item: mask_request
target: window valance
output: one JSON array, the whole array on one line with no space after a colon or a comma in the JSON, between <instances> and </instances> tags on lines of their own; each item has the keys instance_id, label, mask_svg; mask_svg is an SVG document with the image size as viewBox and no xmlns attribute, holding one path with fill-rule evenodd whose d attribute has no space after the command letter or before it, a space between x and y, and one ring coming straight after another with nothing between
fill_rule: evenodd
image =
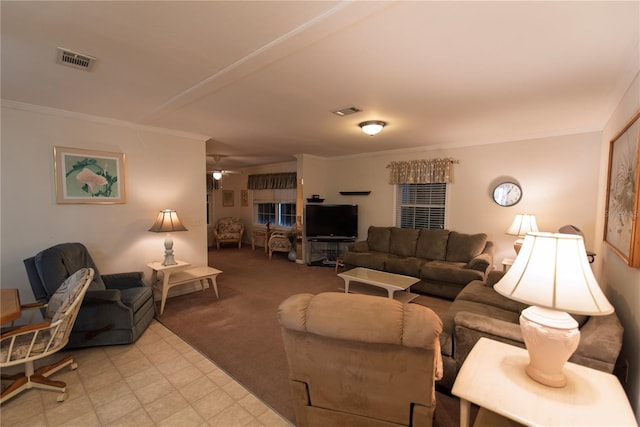
<instances>
[{"instance_id":1,"label":"window valance","mask_svg":"<svg viewBox=\"0 0 640 427\"><path fill-rule=\"evenodd\" d=\"M407 161L393 161L386 167L390 169L390 175L389 184L406 184L445 183L449 183L453 182L453 165L459 163L459 161L451 158L442 158L440 159L417 160Z\"/></svg>"},{"instance_id":2,"label":"window valance","mask_svg":"<svg viewBox=\"0 0 640 427\"><path fill-rule=\"evenodd\" d=\"M297 188L297 172L289 172L286 173L248 175L248 189L254 190L273 189L288 189Z\"/></svg>"}]
</instances>

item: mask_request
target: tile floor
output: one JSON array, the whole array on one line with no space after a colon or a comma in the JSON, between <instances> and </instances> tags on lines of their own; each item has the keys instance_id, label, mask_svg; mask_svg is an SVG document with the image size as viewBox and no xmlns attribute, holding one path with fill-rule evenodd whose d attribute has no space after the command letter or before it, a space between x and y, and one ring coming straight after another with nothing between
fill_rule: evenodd
<instances>
[{"instance_id":1,"label":"tile floor","mask_svg":"<svg viewBox=\"0 0 640 427\"><path fill-rule=\"evenodd\" d=\"M66 367L51 377L67 382L68 399L62 403L55 401L58 393L31 389L0 406L0 423L3 427L18 426L82 426L169 426L174 427L207 426L261 426L286 427L291 425L214 364L158 322L154 320L137 342L131 345L94 348L71 351L80 367L72 372Z\"/></svg>"}]
</instances>

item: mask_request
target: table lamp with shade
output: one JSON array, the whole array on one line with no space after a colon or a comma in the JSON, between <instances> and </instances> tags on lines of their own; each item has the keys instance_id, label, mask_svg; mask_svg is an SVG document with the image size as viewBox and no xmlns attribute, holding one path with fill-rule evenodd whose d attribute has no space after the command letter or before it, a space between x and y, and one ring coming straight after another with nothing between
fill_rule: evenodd
<instances>
[{"instance_id":1,"label":"table lamp with shade","mask_svg":"<svg viewBox=\"0 0 640 427\"><path fill-rule=\"evenodd\" d=\"M532 232L537 232L539 231L536 220L535 215L529 214L517 214L514 219L514 220L506 232L506 234L513 235L518 237L514 243L514 249L517 255L524 241L524 237L527 233Z\"/></svg>"},{"instance_id":2,"label":"table lamp with shade","mask_svg":"<svg viewBox=\"0 0 640 427\"><path fill-rule=\"evenodd\" d=\"M565 364L579 345L580 334L576 320L566 312L589 316L610 314L615 311L602 292L590 268L582 236L555 233L528 233L525 237L522 247L513 265L498 283L494 286L494 290L508 298L532 305L521 312L520 323L523 338L530 357L530 362L526 369L527 374L539 383L554 387L562 387L566 385L566 379L562 371Z\"/></svg>"},{"instance_id":3,"label":"table lamp with shade","mask_svg":"<svg viewBox=\"0 0 640 427\"><path fill-rule=\"evenodd\" d=\"M188 231L181 222L177 215L176 211L169 209L160 211L153 225L148 231L157 232L165 232L166 234L164 245L165 249L164 259L162 263L164 266L177 264L174 257L173 250L173 241L171 236L171 232L178 231Z\"/></svg>"}]
</instances>

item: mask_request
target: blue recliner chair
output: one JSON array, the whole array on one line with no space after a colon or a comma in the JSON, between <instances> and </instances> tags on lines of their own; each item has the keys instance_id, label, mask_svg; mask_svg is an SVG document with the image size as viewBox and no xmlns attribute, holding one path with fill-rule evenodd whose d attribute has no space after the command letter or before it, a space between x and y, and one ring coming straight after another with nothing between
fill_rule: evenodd
<instances>
[{"instance_id":1,"label":"blue recliner chair","mask_svg":"<svg viewBox=\"0 0 640 427\"><path fill-rule=\"evenodd\" d=\"M155 307L152 289L142 282L143 272L136 272L105 275L101 276L86 247L80 243L63 243L44 250L24 261L30 283L36 300L40 302L47 302L66 278L81 268L94 268L94 278L86 294L69 339L68 348L86 347L132 343L139 337L151 322L155 314Z\"/></svg>"}]
</instances>

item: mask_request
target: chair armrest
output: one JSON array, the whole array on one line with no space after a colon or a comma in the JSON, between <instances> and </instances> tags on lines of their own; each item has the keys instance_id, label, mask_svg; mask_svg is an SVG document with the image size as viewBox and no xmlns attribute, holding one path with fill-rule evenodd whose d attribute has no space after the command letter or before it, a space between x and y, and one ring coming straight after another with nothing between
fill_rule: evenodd
<instances>
[{"instance_id":1,"label":"chair armrest","mask_svg":"<svg viewBox=\"0 0 640 427\"><path fill-rule=\"evenodd\" d=\"M21 307L22 310L28 310L46 308L48 304L42 302L33 302L35 303L22 304Z\"/></svg>"},{"instance_id":2,"label":"chair armrest","mask_svg":"<svg viewBox=\"0 0 640 427\"><path fill-rule=\"evenodd\" d=\"M128 272L126 273L120 273L104 275L101 276L105 284L108 289L126 289L134 287L139 287L144 286L142 281L143 277L143 272Z\"/></svg>"},{"instance_id":3,"label":"chair armrest","mask_svg":"<svg viewBox=\"0 0 640 427\"><path fill-rule=\"evenodd\" d=\"M36 331L42 329L46 329L51 325L49 321L44 321L44 322L16 327L5 332L0 335L0 339L4 339L12 336L19 335L24 333Z\"/></svg>"},{"instance_id":4,"label":"chair armrest","mask_svg":"<svg viewBox=\"0 0 640 427\"><path fill-rule=\"evenodd\" d=\"M84 298L82 302L83 305L87 305L108 304L117 303L121 302L121 295L119 289L108 289L104 290L91 290L87 291Z\"/></svg>"},{"instance_id":5,"label":"chair armrest","mask_svg":"<svg viewBox=\"0 0 640 427\"><path fill-rule=\"evenodd\" d=\"M21 311L30 311L30 315L28 320L28 324L32 324L35 318L36 312L31 310L40 310L42 316L44 317L45 313L45 309L48 307L48 303L42 302L35 302L33 303L21 304ZM11 322L11 326L13 327L14 322Z\"/></svg>"}]
</instances>

